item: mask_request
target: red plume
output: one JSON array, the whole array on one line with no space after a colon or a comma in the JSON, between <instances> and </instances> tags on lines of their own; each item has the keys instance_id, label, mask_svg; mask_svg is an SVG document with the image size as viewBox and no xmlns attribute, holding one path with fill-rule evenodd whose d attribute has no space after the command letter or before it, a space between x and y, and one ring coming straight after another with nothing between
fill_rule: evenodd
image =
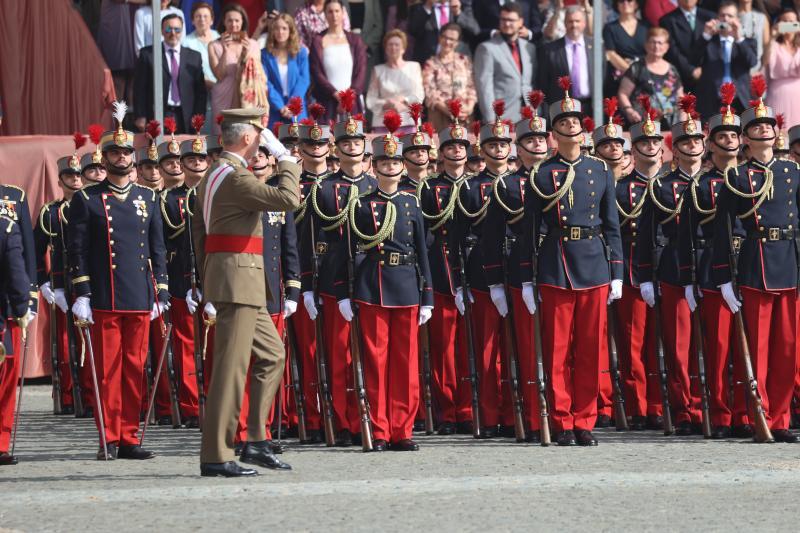
<instances>
[{"instance_id":1,"label":"red plume","mask_svg":"<svg viewBox=\"0 0 800 533\"><path fill-rule=\"evenodd\" d=\"M86 144L87 140L86 136L79 131L73 132L73 139L76 153L82 146Z\"/></svg>"},{"instance_id":2,"label":"red plume","mask_svg":"<svg viewBox=\"0 0 800 533\"><path fill-rule=\"evenodd\" d=\"M673 148L673 138L671 132L666 132L664 135L664 142L667 147L671 152Z\"/></svg>"},{"instance_id":3,"label":"red plume","mask_svg":"<svg viewBox=\"0 0 800 533\"><path fill-rule=\"evenodd\" d=\"M461 113L462 107L462 103L460 99L455 98L447 101L446 103L448 107L451 114L456 121Z\"/></svg>"},{"instance_id":4,"label":"red plume","mask_svg":"<svg viewBox=\"0 0 800 533\"><path fill-rule=\"evenodd\" d=\"M758 99L762 98L765 93L767 88L767 84L765 79L763 75L759 74L760 75L753 76L751 80L751 95L754 99Z\"/></svg>"},{"instance_id":5,"label":"red plume","mask_svg":"<svg viewBox=\"0 0 800 533\"><path fill-rule=\"evenodd\" d=\"M545 96L543 91L536 89L538 90L533 90L528 93L528 100L530 105L533 109L535 111L544 101Z\"/></svg>"},{"instance_id":6,"label":"red plume","mask_svg":"<svg viewBox=\"0 0 800 533\"><path fill-rule=\"evenodd\" d=\"M492 107L495 114L498 118L503 116L505 109L505 104L504 100L499 99L492 102Z\"/></svg>"},{"instance_id":7,"label":"red plume","mask_svg":"<svg viewBox=\"0 0 800 533\"><path fill-rule=\"evenodd\" d=\"M99 145L104 129L102 125L98 124L92 124L88 126L88 131L91 142L96 145Z\"/></svg>"},{"instance_id":8,"label":"red plume","mask_svg":"<svg viewBox=\"0 0 800 533\"><path fill-rule=\"evenodd\" d=\"M623 125L623 120L621 116L617 114L616 114L612 116L612 122L617 125Z\"/></svg>"},{"instance_id":9,"label":"red plume","mask_svg":"<svg viewBox=\"0 0 800 533\"><path fill-rule=\"evenodd\" d=\"M595 122L592 117L588 116L584 117L582 121L583 127L585 131L590 133L593 132L596 126Z\"/></svg>"},{"instance_id":10,"label":"red plume","mask_svg":"<svg viewBox=\"0 0 800 533\"><path fill-rule=\"evenodd\" d=\"M215 121L217 125L221 125L222 122L224 118L222 114L220 113L221 114L217 114L215 118Z\"/></svg>"},{"instance_id":11,"label":"red plume","mask_svg":"<svg viewBox=\"0 0 800 533\"><path fill-rule=\"evenodd\" d=\"M569 76L562 76L558 78L558 83L562 90L566 92L570 91L571 85L571 80Z\"/></svg>"},{"instance_id":12,"label":"red plume","mask_svg":"<svg viewBox=\"0 0 800 533\"><path fill-rule=\"evenodd\" d=\"M503 119L502 122L505 125L509 127L509 132L513 133L515 131L515 127L513 122L509 119Z\"/></svg>"},{"instance_id":13,"label":"red plume","mask_svg":"<svg viewBox=\"0 0 800 533\"><path fill-rule=\"evenodd\" d=\"M146 132L149 137L154 140L160 135L161 131L161 127L160 123L156 120L150 120L146 126Z\"/></svg>"},{"instance_id":14,"label":"red plume","mask_svg":"<svg viewBox=\"0 0 800 533\"><path fill-rule=\"evenodd\" d=\"M656 109L651 108L648 112L651 121L655 121L660 118L660 114L658 110Z\"/></svg>"},{"instance_id":15,"label":"red plume","mask_svg":"<svg viewBox=\"0 0 800 533\"><path fill-rule=\"evenodd\" d=\"M783 129L785 124L785 117L783 113L778 113L776 116L776 124L779 131Z\"/></svg>"},{"instance_id":16,"label":"red plume","mask_svg":"<svg viewBox=\"0 0 800 533\"><path fill-rule=\"evenodd\" d=\"M679 107L692 119L696 113L696 95L689 93L687 93L679 99Z\"/></svg>"},{"instance_id":17,"label":"red plume","mask_svg":"<svg viewBox=\"0 0 800 533\"><path fill-rule=\"evenodd\" d=\"M603 100L604 113L609 117L609 120L613 120L613 118L616 113L618 108L618 104L617 97L613 96Z\"/></svg>"},{"instance_id":18,"label":"red plume","mask_svg":"<svg viewBox=\"0 0 800 533\"><path fill-rule=\"evenodd\" d=\"M318 103L314 103L309 106L309 112L314 121L319 121L325 114L326 110L324 106Z\"/></svg>"},{"instance_id":19,"label":"red plume","mask_svg":"<svg viewBox=\"0 0 800 533\"><path fill-rule=\"evenodd\" d=\"M345 90L338 93L340 102L342 108L346 113L351 114L354 108L356 95L355 92L351 87Z\"/></svg>"},{"instance_id":20,"label":"red plume","mask_svg":"<svg viewBox=\"0 0 800 533\"><path fill-rule=\"evenodd\" d=\"M398 113L394 110L388 110L384 115L383 120L383 124L392 136L399 128L402 123L402 119Z\"/></svg>"},{"instance_id":21,"label":"red plume","mask_svg":"<svg viewBox=\"0 0 800 533\"><path fill-rule=\"evenodd\" d=\"M275 124L274 122L272 129L272 133L276 136L274 137L279 137L279 135L280 127L282 123L281 122L277 122Z\"/></svg>"},{"instance_id":22,"label":"red plume","mask_svg":"<svg viewBox=\"0 0 800 533\"><path fill-rule=\"evenodd\" d=\"M423 104L419 102L414 102L409 105L409 114L413 121L415 126L419 124L422 116L423 108Z\"/></svg>"},{"instance_id":23,"label":"red plume","mask_svg":"<svg viewBox=\"0 0 800 533\"><path fill-rule=\"evenodd\" d=\"M174 117L170 116L164 118L163 124L165 131L171 135L174 135L176 128L176 121Z\"/></svg>"},{"instance_id":24,"label":"red plume","mask_svg":"<svg viewBox=\"0 0 800 533\"><path fill-rule=\"evenodd\" d=\"M521 110L521 115L523 119L529 120L533 118L533 110L528 106L524 106Z\"/></svg>"},{"instance_id":25,"label":"red plume","mask_svg":"<svg viewBox=\"0 0 800 533\"><path fill-rule=\"evenodd\" d=\"M721 102L726 106L730 106L734 99L736 92L736 88L734 84L730 82L727 82L722 84L720 88L720 92ZM723 113L726 111L722 111Z\"/></svg>"},{"instance_id":26,"label":"red plume","mask_svg":"<svg viewBox=\"0 0 800 533\"><path fill-rule=\"evenodd\" d=\"M365 122L365 118L362 112L357 114L352 116L353 120L362 122L363 123Z\"/></svg>"},{"instance_id":27,"label":"red plume","mask_svg":"<svg viewBox=\"0 0 800 533\"><path fill-rule=\"evenodd\" d=\"M205 123L205 116L201 114L194 114L191 119L191 126L199 136L201 130Z\"/></svg>"},{"instance_id":28,"label":"red plume","mask_svg":"<svg viewBox=\"0 0 800 533\"><path fill-rule=\"evenodd\" d=\"M470 130L472 134L476 137L476 140L480 135L481 125L480 121L476 120L470 124Z\"/></svg>"},{"instance_id":29,"label":"red plume","mask_svg":"<svg viewBox=\"0 0 800 533\"><path fill-rule=\"evenodd\" d=\"M313 126L315 123L314 119L310 118L305 118L301 120L300 120L299 124L301 125L308 126Z\"/></svg>"},{"instance_id":30,"label":"red plume","mask_svg":"<svg viewBox=\"0 0 800 533\"><path fill-rule=\"evenodd\" d=\"M429 122L424 122L421 127L421 130L426 133L432 138L434 137L435 132L433 124Z\"/></svg>"},{"instance_id":31,"label":"red plume","mask_svg":"<svg viewBox=\"0 0 800 533\"><path fill-rule=\"evenodd\" d=\"M290 98L288 102L287 107L294 117L296 117L302 113L303 109L303 100L300 96L295 96Z\"/></svg>"}]
</instances>

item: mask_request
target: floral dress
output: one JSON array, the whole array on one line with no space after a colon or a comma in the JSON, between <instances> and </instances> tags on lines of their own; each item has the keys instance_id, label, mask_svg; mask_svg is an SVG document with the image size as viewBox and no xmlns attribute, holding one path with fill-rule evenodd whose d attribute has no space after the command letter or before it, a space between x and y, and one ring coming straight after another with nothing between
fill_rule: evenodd
<instances>
[{"instance_id":1,"label":"floral dress","mask_svg":"<svg viewBox=\"0 0 800 533\"><path fill-rule=\"evenodd\" d=\"M679 73L672 64L665 75L654 73L646 68L644 61L635 61L624 75L636 86L630 98L635 108L640 112L644 112L638 104L638 96L643 93L650 95L652 108L656 109L662 117L662 126L669 126L679 119L678 94L682 86Z\"/></svg>"},{"instance_id":2,"label":"floral dress","mask_svg":"<svg viewBox=\"0 0 800 533\"><path fill-rule=\"evenodd\" d=\"M426 105L430 120L437 131L445 128L450 122L450 117L439 111L435 108L436 104L444 103L448 100L454 98L461 98L463 109L468 115L472 115L477 99L477 93L475 87L471 60L463 54L456 53L452 61L445 63L437 56L433 56L426 61L422 74Z\"/></svg>"}]
</instances>

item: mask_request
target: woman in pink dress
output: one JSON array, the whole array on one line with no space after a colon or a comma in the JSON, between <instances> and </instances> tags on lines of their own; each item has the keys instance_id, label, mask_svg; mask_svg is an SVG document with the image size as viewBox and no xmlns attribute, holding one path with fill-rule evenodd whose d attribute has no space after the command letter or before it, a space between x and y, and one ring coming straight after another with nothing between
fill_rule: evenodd
<instances>
[{"instance_id":1,"label":"woman in pink dress","mask_svg":"<svg viewBox=\"0 0 800 533\"><path fill-rule=\"evenodd\" d=\"M223 9L219 31L222 36L209 44L209 63L217 81L211 89L211 100L212 116L215 117L223 110L238 106L239 96L239 82L237 74L241 65L250 57L255 58L260 64L260 48L257 42L247 37L248 23L247 15L243 8L237 4L229 4ZM220 127L214 121L213 128L214 133L220 134Z\"/></svg>"},{"instance_id":2,"label":"woman in pink dress","mask_svg":"<svg viewBox=\"0 0 800 533\"><path fill-rule=\"evenodd\" d=\"M782 34L777 31L781 22L798 22L798 14L792 10L787 10L780 14L773 28L773 38L769 46L767 69L769 84L766 99L768 105L774 109L776 113L784 113L785 123L790 126L800 124L800 106L796 105L797 96L800 92L800 33L792 33Z\"/></svg>"}]
</instances>

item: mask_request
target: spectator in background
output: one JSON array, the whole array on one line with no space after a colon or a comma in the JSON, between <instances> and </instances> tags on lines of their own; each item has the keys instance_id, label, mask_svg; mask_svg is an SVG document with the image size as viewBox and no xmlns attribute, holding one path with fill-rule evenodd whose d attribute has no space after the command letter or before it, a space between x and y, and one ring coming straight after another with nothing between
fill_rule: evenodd
<instances>
[{"instance_id":1,"label":"spectator in background","mask_svg":"<svg viewBox=\"0 0 800 533\"><path fill-rule=\"evenodd\" d=\"M218 30L221 34L220 38L211 42L209 46L209 62L217 81L213 86L211 92L211 98L212 116L216 117L222 110L239 106L239 79L242 65L250 58L255 58L260 63L260 49L257 43L247 37L248 21L246 12L237 4L227 4L223 10ZM215 134L220 133L219 125L215 122L212 127Z\"/></svg>"},{"instance_id":2,"label":"spectator in background","mask_svg":"<svg viewBox=\"0 0 800 533\"><path fill-rule=\"evenodd\" d=\"M142 47L153 45L153 14L152 7L148 3L137 9L134 19L134 47L137 57ZM161 0L161 21L168 15L174 14L180 17L182 24L185 22L183 12L179 9L171 5L171 0Z\"/></svg>"},{"instance_id":3,"label":"spectator in background","mask_svg":"<svg viewBox=\"0 0 800 533\"><path fill-rule=\"evenodd\" d=\"M536 50L533 44L520 38L520 31L523 26L522 8L517 2L509 2L500 7L499 31L488 40L479 45L475 53L475 71L478 99L482 116L485 122L492 121L496 118L491 104L497 99L504 99L507 116L513 119L519 116L524 98L531 89L531 82L536 72Z\"/></svg>"},{"instance_id":4,"label":"spectator in background","mask_svg":"<svg viewBox=\"0 0 800 533\"><path fill-rule=\"evenodd\" d=\"M784 113L787 125L791 126L800 124L800 108L797 104L798 95L800 95L800 33L778 33L780 22L798 22L798 14L794 9L784 10L778 17L772 31L772 41L767 50L767 65L766 70L769 86L766 98L767 104L778 112Z\"/></svg>"},{"instance_id":5,"label":"spectator in background","mask_svg":"<svg viewBox=\"0 0 800 533\"><path fill-rule=\"evenodd\" d=\"M359 34L367 49L368 71L376 64L380 62L382 54L382 41L384 34L384 19L382 3L386 0L348 0L348 5L344 6L350 17L351 32Z\"/></svg>"},{"instance_id":6,"label":"spectator in background","mask_svg":"<svg viewBox=\"0 0 800 533\"><path fill-rule=\"evenodd\" d=\"M426 0L410 7L408 29L414 41L412 58L421 64L425 63L428 59L436 54L441 29L449 24L455 23L460 26L460 35L467 41L472 41L478 34L480 30L470 7L463 7L461 0ZM463 42L458 44L459 53L469 54L469 46Z\"/></svg>"},{"instance_id":7,"label":"spectator in background","mask_svg":"<svg viewBox=\"0 0 800 533\"><path fill-rule=\"evenodd\" d=\"M314 37L319 34L328 29L328 23L324 12L325 0L308 0L305 6L297 10L294 16L299 35L303 44L310 49ZM346 9L344 10L342 26L345 31L350 31L350 20ZM344 7L348 6L345 0L339 4Z\"/></svg>"},{"instance_id":8,"label":"spectator in background","mask_svg":"<svg viewBox=\"0 0 800 533\"><path fill-rule=\"evenodd\" d=\"M292 17L285 13L281 13L272 20L267 39L266 47L260 54L268 82L268 92L270 103L269 127L276 122L291 122L292 115L287 107L290 97L299 96L304 100L303 112L298 116L298 120L307 117L305 101L310 82L308 51L300 42L298 33Z\"/></svg>"},{"instance_id":9,"label":"spectator in background","mask_svg":"<svg viewBox=\"0 0 800 533\"><path fill-rule=\"evenodd\" d=\"M475 45L487 40L497 31L500 23L500 12L503 5L512 3L508 0L470 0L474 17L481 30ZM519 38L530 41L538 41L541 36L543 21L537 0L517 0L516 3L520 6L522 21ZM465 9L468 3L462 2Z\"/></svg>"},{"instance_id":10,"label":"spectator in background","mask_svg":"<svg viewBox=\"0 0 800 533\"><path fill-rule=\"evenodd\" d=\"M660 26L667 30L670 37L669 49L666 59L678 69L684 87L689 91L693 90L702 74L701 62L703 57L706 42L702 36L704 25L710 20L714 18L714 13L704 9L697 7L698 0L679 0L679 8L664 16L660 22Z\"/></svg>"},{"instance_id":11,"label":"spectator in background","mask_svg":"<svg viewBox=\"0 0 800 533\"><path fill-rule=\"evenodd\" d=\"M404 61L403 56L407 47L407 37L403 31L395 29L386 33L383 39L384 54L386 59L384 64L375 65L366 98L366 108L372 112L372 131L378 133L387 133L383 125L383 116L386 111L393 109L399 113L403 120L398 135L404 135L413 131L414 124L408 113L408 107L410 103L423 102L425 95L423 87L421 67L419 63L411 61Z\"/></svg>"},{"instance_id":12,"label":"spectator in background","mask_svg":"<svg viewBox=\"0 0 800 533\"><path fill-rule=\"evenodd\" d=\"M562 38L566 35L567 31L566 24L566 16L568 8L582 7L585 14L586 26L583 33L588 37L592 36L593 13L592 6L589 0L578 0L575 4L565 7L565 0L555 0L552 14L545 20L543 30L543 38L545 42L552 42Z\"/></svg>"},{"instance_id":13,"label":"spectator in background","mask_svg":"<svg viewBox=\"0 0 800 533\"><path fill-rule=\"evenodd\" d=\"M222 0L179 0L176 5L180 7L184 14L185 22L185 33L187 36L195 31L196 27L193 21L193 17L195 12L195 6L201 3L208 4L211 10L213 19L214 14L218 12L222 3Z\"/></svg>"},{"instance_id":14,"label":"spectator in background","mask_svg":"<svg viewBox=\"0 0 800 533\"><path fill-rule=\"evenodd\" d=\"M423 84L425 95L425 102L428 113L428 119L433 124L435 131L440 131L450 124L450 113L446 103L449 99L458 98L462 101L462 116L457 118L467 124L472 118L474 108L477 102L477 95L473 75L472 63L467 56L456 51L456 47L461 35L461 27L455 23L448 23L439 32L439 53L426 61L423 71Z\"/></svg>"},{"instance_id":15,"label":"spectator in background","mask_svg":"<svg viewBox=\"0 0 800 533\"><path fill-rule=\"evenodd\" d=\"M755 40L757 47L757 65L750 71L753 75L763 71L766 64L766 58L764 55L764 48L769 45L771 34L769 20L765 13L765 9L762 0L752 1L754 0L738 0L739 18L741 25L741 36L745 38L751 38Z\"/></svg>"},{"instance_id":16,"label":"spectator in background","mask_svg":"<svg viewBox=\"0 0 800 533\"><path fill-rule=\"evenodd\" d=\"M650 96L652 108L657 110L662 116L662 125L668 128L673 123L678 120L679 115L677 101L684 94L680 76L676 67L664 59L669 49L669 34L664 28L656 27L647 31L646 54L643 60L633 63L621 80L618 95L620 112L630 125L643 121L642 109L638 102L639 95L646 94Z\"/></svg>"},{"instance_id":17,"label":"spectator in background","mask_svg":"<svg viewBox=\"0 0 800 533\"><path fill-rule=\"evenodd\" d=\"M620 79L634 61L642 59L645 54L645 43L647 39L648 25L639 19L637 15L639 6L637 0L614 0L612 6L620 17L603 28L603 41L607 62L606 83L604 93L610 95L617 93Z\"/></svg>"},{"instance_id":18,"label":"spectator in background","mask_svg":"<svg viewBox=\"0 0 800 533\"><path fill-rule=\"evenodd\" d=\"M193 32L185 37L182 45L199 52L203 60L203 70L207 88L211 89L216 80L210 65L208 53L208 47L210 43L220 37L219 33L213 28L213 24L214 16L212 6L205 2L198 2L193 5L191 13L191 19L195 28Z\"/></svg>"},{"instance_id":19,"label":"spectator in background","mask_svg":"<svg viewBox=\"0 0 800 533\"><path fill-rule=\"evenodd\" d=\"M702 62L702 74L695 91L697 98L697 108L703 120L708 120L711 116L719 113L720 106L719 87L726 82L733 82L736 87L736 96L733 106L740 112L749 106L750 94L750 70L758 64L755 39L745 38L741 35L741 24L738 17L738 10L736 2L723 0L720 4L716 18L709 21L704 26L703 37L707 42Z\"/></svg>"},{"instance_id":20,"label":"spectator in background","mask_svg":"<svg viewBox=\"0 0 800 533\"><path fill-rule=\"evenodd\" d=\"M136 62L136 52L134 48L133 31L133 12L130 5L119 3L113 0L102 0L97 31L97 45L113 77L115 93L119 99L131 102L133 74ZM143 4L148 0L131 0L131 4Z\"/></svg>"},{"instance_id":21,"label":"spectator in background","mask_svg":"<svg viewBox=\"0 0 800 533\"><path fill-rule=\"evenodd\" d=\"M162 63L165 67L167 75L163 76L163 107L165 116L174 116L177 126L176 133L190 133L191 117L195 114L206 115L206 90L201 55L197 52L181 45L181 38L183 30L183 19L176 14L169 14L162 19L162 35L164 43L162 50ZM135 75L135 94L137 105L135 111L135 125L139 131L144 131L147 120L154 118L153 85L153 46L143 47L140 52Z\"/></svg>"},{"instance_id":22,"label":"spectator in background","mask_svg":"<svg viewBox=\"0 0 800 533\"><path fill-rule=\"evenodd\" d=\"M356 104L357 110L363 112L362 98L366 87L367 63L366 47L359 36L344 29L345 11L340 0L325 0L325 15L328 28L313 38L310 50L310 67L311 77L314 81L311 94L327 109L326 120L335 118L341 110L339 107L338 92L352 87L358 96Z\"/></svg>"}]
</instances>

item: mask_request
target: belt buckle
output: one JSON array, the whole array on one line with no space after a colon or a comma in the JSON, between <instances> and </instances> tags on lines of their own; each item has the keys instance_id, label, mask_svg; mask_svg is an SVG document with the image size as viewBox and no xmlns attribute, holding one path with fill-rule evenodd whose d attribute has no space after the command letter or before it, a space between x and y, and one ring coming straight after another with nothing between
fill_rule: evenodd
<instances>
[{"instance_id":1,"label":"belt buckle","mask_svg":"<svg viewBox=\"0 0 800 533\"><path fill-rule=\"evenodd\" d=\"M327 252L328 248L328 244L329 243L320 241L316 243L316 250L317 254L324 254Z\"/></svg>"},{"instance_id":2,"label":"belt buckle","mask_svg":"<svg viewBox=\"0 0 800 533\"><path fill-rule=\"evenodd\" d=\"M774 228L769 228L768 233L768 240L771 241L776 241L780 240L781 232L780 233L780 228L776 228L772 227Z\"/></svg>"},{"instance_id":3,"label":"belt buckle","mask_svg":"<svg viewBox=\"0 0 800 533\"><path fill-rule=\"evenodd\" d=\"M391 252L389 255L389 259L388 264L391 266L398 266L400 263L400 254L397 252Z\"/></svg>"},{"instance_id":4,"label":"belt buckle","mask_svg":"<svg viewBox=\"0 0 800 533\"><path fill-rule=\"evenodd\" d=\"M741 248L742 241L742 237L735 237L737 236L733 237L733 247L734 251L739 252Z\"/></svg>"},{"instance_id":5,"label":"belt buckle","mask_svg":"<svg viewBox=\"0 0 800 533\"><path fill-rule=\"evenodd\" d=\"M569 236L570 240L580 240L581 238L581 228L579 227L570 227L570 234Z\"/></svg>"}]
</instances>

